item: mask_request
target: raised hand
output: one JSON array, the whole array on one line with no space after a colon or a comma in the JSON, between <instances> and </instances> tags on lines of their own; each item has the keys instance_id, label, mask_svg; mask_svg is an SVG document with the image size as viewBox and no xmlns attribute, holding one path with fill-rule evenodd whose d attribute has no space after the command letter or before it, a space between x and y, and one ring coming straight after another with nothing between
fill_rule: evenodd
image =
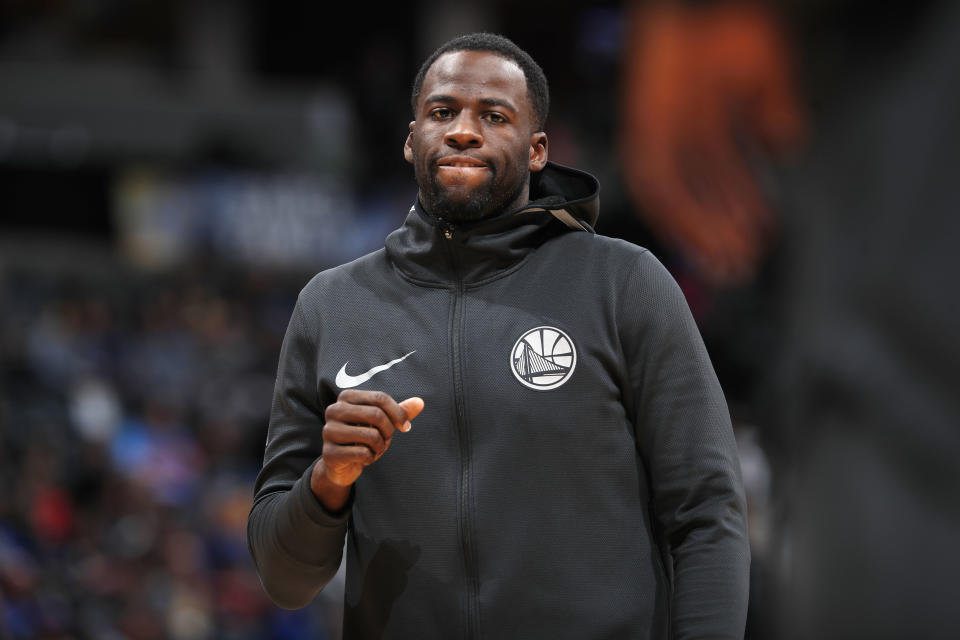
<instances>
[{"instance_id":1,"label":"raised hand","mask_svg":"<svg viewBox=\"0 0 960 640\"><path fill-rule=\"evenodd\" d=\"M342 392L334 404L329 405L325 413L326 422L323 431L323 451L321 459L317 461L311 475L311 489L328 511L336 512L343 508L349 496L350 487L361 474L366 466L374 463L386 452L396 431L406 432L411 429L411 422L423 409L424 403L421 398L413 397L398 403L389 395L380 391L349 389Z\"/></svg>"}]
</instances>

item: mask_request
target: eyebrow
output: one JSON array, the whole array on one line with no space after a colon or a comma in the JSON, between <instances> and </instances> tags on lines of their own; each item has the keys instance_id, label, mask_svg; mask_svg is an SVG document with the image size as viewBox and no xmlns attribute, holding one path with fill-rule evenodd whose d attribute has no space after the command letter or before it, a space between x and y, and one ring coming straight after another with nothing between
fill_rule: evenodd
<instances>
[{"instance_id":1,"label":"eyebrow","mask_svg":"<svg viewBox=\"0 0 960 640\"><path fill-rule=\"evenodd\" d=\"M514 112L518 111L517 107L509 101L496 98L485 97L478 99L480 103L487 106L501 106ZM433 94L424 99L424 104L435 102L446 103L456 103L460 101L452 96L444 94Z\"/></svg>"}]
</instances>

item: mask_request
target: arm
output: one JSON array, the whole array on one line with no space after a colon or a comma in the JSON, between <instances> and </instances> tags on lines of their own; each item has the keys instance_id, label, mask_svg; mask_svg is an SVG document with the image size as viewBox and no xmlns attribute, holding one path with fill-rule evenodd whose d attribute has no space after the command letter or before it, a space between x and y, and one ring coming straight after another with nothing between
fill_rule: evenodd
<instances>
[{"instance_id":1,"label":"arm","mask_svg":"<svg viewBox=\"0 0 960 640\"><path fill-rule=\"evenodd\" d=\"M743 638L746 617L749 561L745 505L736 446L724 397L699 334L679 287L658 261L648 252L643 252L623 294L618 312L632 393L628 399L634 420L638 446L648 473L657 530L672 559L673 593L671 608L673 636L678 639L706 637Z\"/></svg>"},{"instance_id":2,"label":"arm","mask_svg":"<svg viewBox=\"0 0 960 640\"><path fill-rule=\"evenodd\" d=\"M323 411L315 372L316 348L299 300L290 321L282 346L272 405L263 466L256 483L254 502L248 521L248 544L253 560L265 589L274 602L284 608L303 607L331 580L339 567L347 522L347 511L327 512L312 493L310 485L312 468L322 452Z\"/></svg>"},{"instance_id":3,"label":"arm","mask_svg":"<svg viewBox=\"0 0 960 640\"><path fill-rule=\"evenodd\" d=\"M352 487L363 468L379 459L386 451L396 430L409 431L411 421L423 408L423 400L414 397L399 404L382 392L346 389L333 404L321 408L315 366L318 355L300 302L293 313L282 347L263 465L257 480L254 503L248 521L248 545L266 592L276 604L285 608L298 608L307 605L335 574L341 561Z\"/></svg>"}]
</instances>

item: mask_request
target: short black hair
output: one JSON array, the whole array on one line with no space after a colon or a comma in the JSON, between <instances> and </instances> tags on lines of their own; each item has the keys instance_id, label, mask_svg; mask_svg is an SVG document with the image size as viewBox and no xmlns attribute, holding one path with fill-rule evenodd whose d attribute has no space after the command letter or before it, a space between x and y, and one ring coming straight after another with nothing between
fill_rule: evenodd
<instances>
[{"instance_id":1,"label":"short black hair","mask_svg":"<svg viewBox=\"0 0 960 640\"><path fill-rule=\"evenodd\" d=\"M479 32L459 36L445 43L435 50L423 63L414 79L411 97L411 106L416 120L417 104L425 77L432 64L443 54L454 51L487 51L501 56L517 64L523 72L526 80L528 96L532 105L538 130L543 130L549 111L549 88L544 72L532 57L509 39L500 35L486 32Z\"/></svg>"}]
</instances>

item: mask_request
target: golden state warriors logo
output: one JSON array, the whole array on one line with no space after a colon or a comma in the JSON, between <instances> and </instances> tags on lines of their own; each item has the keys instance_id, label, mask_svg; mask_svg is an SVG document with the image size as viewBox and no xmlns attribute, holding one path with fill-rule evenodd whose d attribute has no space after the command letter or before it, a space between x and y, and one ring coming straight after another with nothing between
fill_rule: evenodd
<instances>
[{"instance_id":1,"label":"golden state warriors logo","mask_svg":"<svg viewBox=\"0 0 960 640\"><path fill-rule=\"evenodd\" d=\"M511 368L517 380L529 388L542 391L555 389L565 383L571 377L576 365L576 350L572 340L566 333L554 327L540 326L526 332L516 341L511 354Z\"/></svg>"}]
</instances>

